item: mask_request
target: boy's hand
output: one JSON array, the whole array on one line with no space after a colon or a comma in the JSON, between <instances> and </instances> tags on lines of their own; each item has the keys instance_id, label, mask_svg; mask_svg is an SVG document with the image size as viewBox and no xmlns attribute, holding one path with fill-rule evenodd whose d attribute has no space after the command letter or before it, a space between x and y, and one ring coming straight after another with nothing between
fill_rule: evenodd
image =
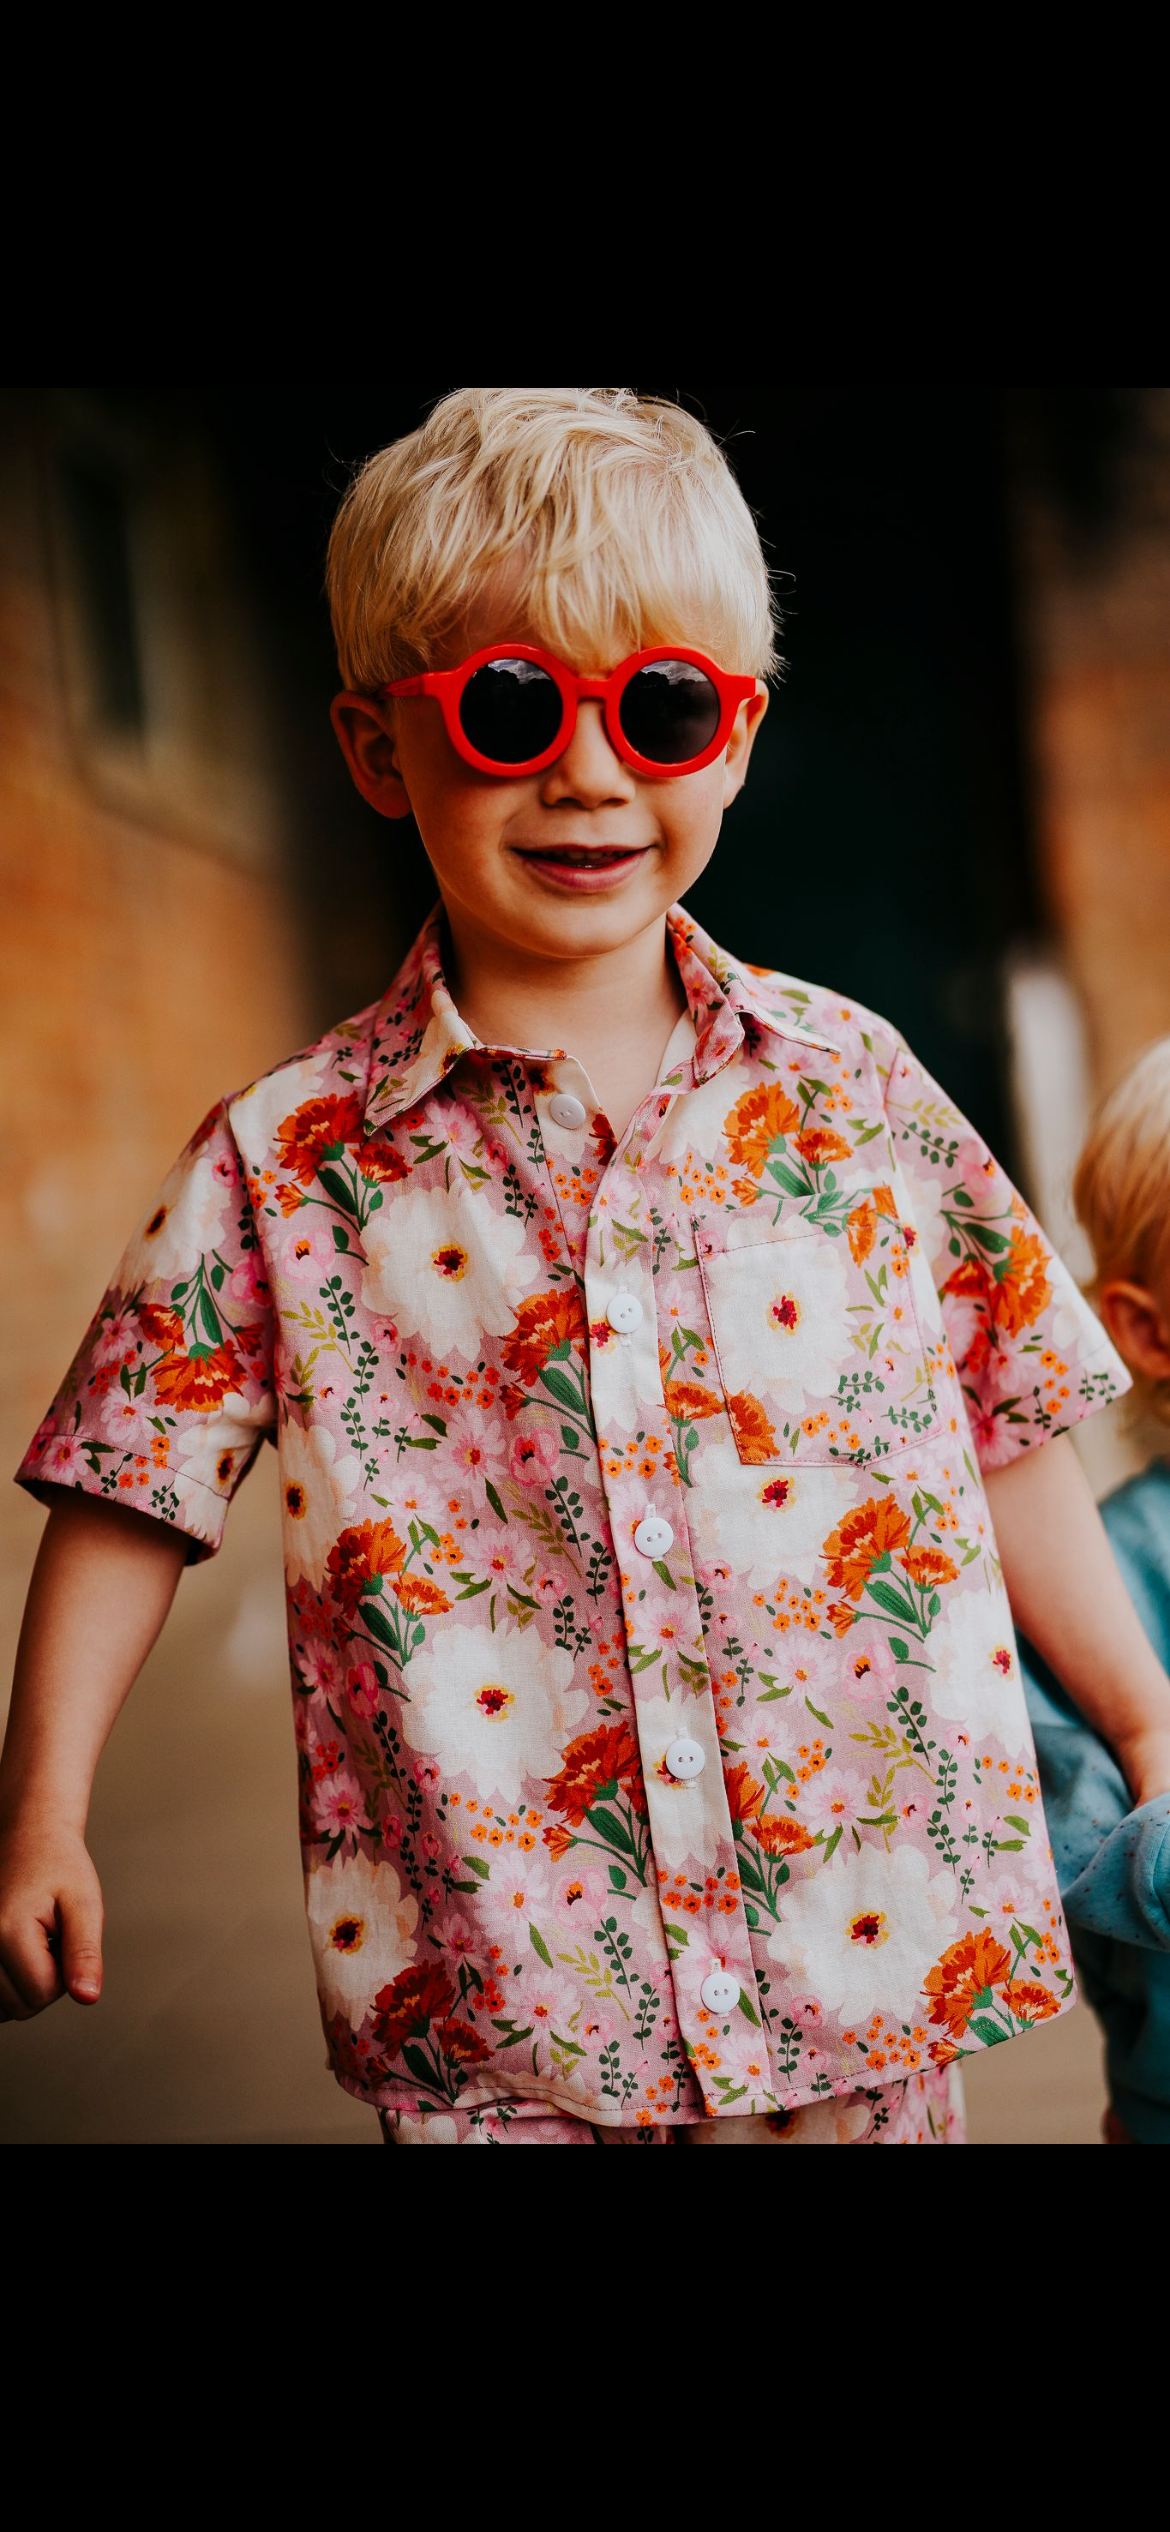
<instances>
[{"instance_id":1,"label":"boy's hand","mask_svg":"<svg viewBox=\"0 0 1170 2532\"><path fill-rule=\"evenodd\" d=\"M1114 1750L1132 1796L1134 1808L1158 1795L1170 1793L1170 1726L1156 1726L1113 1742Z\"/></svg>"},{"instance_id":2,"label":"boy's hand","mask_svg":"<svg viewBox=\"0 0 1170 2532\"><path fill-rule=\"evenodd\" d=\"M97 1873L80 1833L24 1820L0 1826L0 2020L28 2019L67 1993L83 2004L97 2001L103 1974L101 1947L104 1911Z\"/></svg>"}]
</instances>

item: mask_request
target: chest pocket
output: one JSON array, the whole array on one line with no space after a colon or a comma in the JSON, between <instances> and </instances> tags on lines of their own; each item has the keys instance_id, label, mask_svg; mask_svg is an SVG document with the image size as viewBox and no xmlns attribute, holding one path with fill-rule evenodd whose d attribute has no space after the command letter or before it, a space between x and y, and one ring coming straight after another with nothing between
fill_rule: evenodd
<instances>
[{"instance_id":1,"label":"chest pocket","mask_svg":"<svg viewBox=\"0 0 1170 2532\"><path fill-rule=\"evenodd\" d=\"M739 1457L750 1466L880 1462L918 1444L940 1424L914 1293L914 1280L901 1223L871 1211L871 1218L835 1232L798 1214L764 1225L736 1216L692 1224L718 1374Z\"/></svg>"}]
</instances>

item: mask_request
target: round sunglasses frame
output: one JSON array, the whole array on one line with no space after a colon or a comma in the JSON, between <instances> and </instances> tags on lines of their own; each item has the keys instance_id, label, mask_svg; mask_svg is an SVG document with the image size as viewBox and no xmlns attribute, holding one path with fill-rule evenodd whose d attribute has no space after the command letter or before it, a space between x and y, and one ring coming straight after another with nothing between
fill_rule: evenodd
<instances>
[{"instance_id":1,"label":"round sunglasses frame","mask_svg":"<svg viewBox=\"0 0 1170 2532\"><path fill-rule=\"evenodd\" d=\"M638 651L619 663L606 677L581 676L542 648L518 642L481 647L456 667L423 673L384 684L378 694L398 698L430 695L439 701L449 739L463 758L477 770L502 777L535 774L553 763L567 746L575 728L578 701L583 698L601 700L607 734L616 753L637 772L658 779L697 772L715 759L726 745L739 704L756 694L755 677L725 672L702 651L680 644L669 644ZM519 762L503 762L484 756L468 737L460 719L460 704L465 687L480 668L500 658L517 658L540 665L555 682L562 701L562 723L553 741L535 757ZM698 754L682 762L667 764L645 757L630 744L620 724L620 703L625 687L642 668L665 659L678 659L698 667L709 679L719 698L720 718L713 740Z\"/></svg>"}]
</instances>

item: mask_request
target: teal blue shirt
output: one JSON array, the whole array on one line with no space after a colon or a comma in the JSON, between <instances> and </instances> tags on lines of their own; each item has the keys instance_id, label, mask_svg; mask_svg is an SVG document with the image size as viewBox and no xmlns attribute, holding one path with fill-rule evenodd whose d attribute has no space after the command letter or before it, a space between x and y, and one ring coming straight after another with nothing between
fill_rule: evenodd
<instances>
[{"instance_id":1,"label":"teal blue shirt","mask_svg":"<svg viewBox=\"0 0 1170 2532\"><path fill-rule=\"evenodd\" d=\"M1052 1848L1082 1993L1102 2023L1110 2098L1131 2136L1142 2143L1170 2143L1170 1794L1162 1794L1135 1809L1116 1759L1072 1703L1039 1653L1017 1629L1017 1639ZM1170 1461L1160 1460L1103 1499L1099 1507L1114 1553L1147 1635L1164 1666L1170 1669Z\"/></svg>"}]
</instances>

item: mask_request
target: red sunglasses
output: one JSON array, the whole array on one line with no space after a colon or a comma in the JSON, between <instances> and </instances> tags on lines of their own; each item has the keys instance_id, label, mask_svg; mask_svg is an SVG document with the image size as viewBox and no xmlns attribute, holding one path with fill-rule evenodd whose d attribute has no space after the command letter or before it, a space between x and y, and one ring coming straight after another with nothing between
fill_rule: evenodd
<instances>
[{"instance_id":1,"label":"red sunglasses","mask_svg":"<svg viewBox=\"0 0 1170 2532\"><path fill-rule=\"evenodd\" d=\"M650 648L631 655L604 677L580 676L543 649L520 643L500 643L477 650L456 667L400 679L380 687L380 694L402 698L432 694L440 702L448 735L463 758L480 771L506 776L543 771L565 750L575 729L578 701L584 696L602 701L607 732L615 752L638 772L658 777L688 774L710 763L727 744L737 707L756 692L753 676L728 674L700 651L679 645Z\"/></svg>"}]
</instances>

